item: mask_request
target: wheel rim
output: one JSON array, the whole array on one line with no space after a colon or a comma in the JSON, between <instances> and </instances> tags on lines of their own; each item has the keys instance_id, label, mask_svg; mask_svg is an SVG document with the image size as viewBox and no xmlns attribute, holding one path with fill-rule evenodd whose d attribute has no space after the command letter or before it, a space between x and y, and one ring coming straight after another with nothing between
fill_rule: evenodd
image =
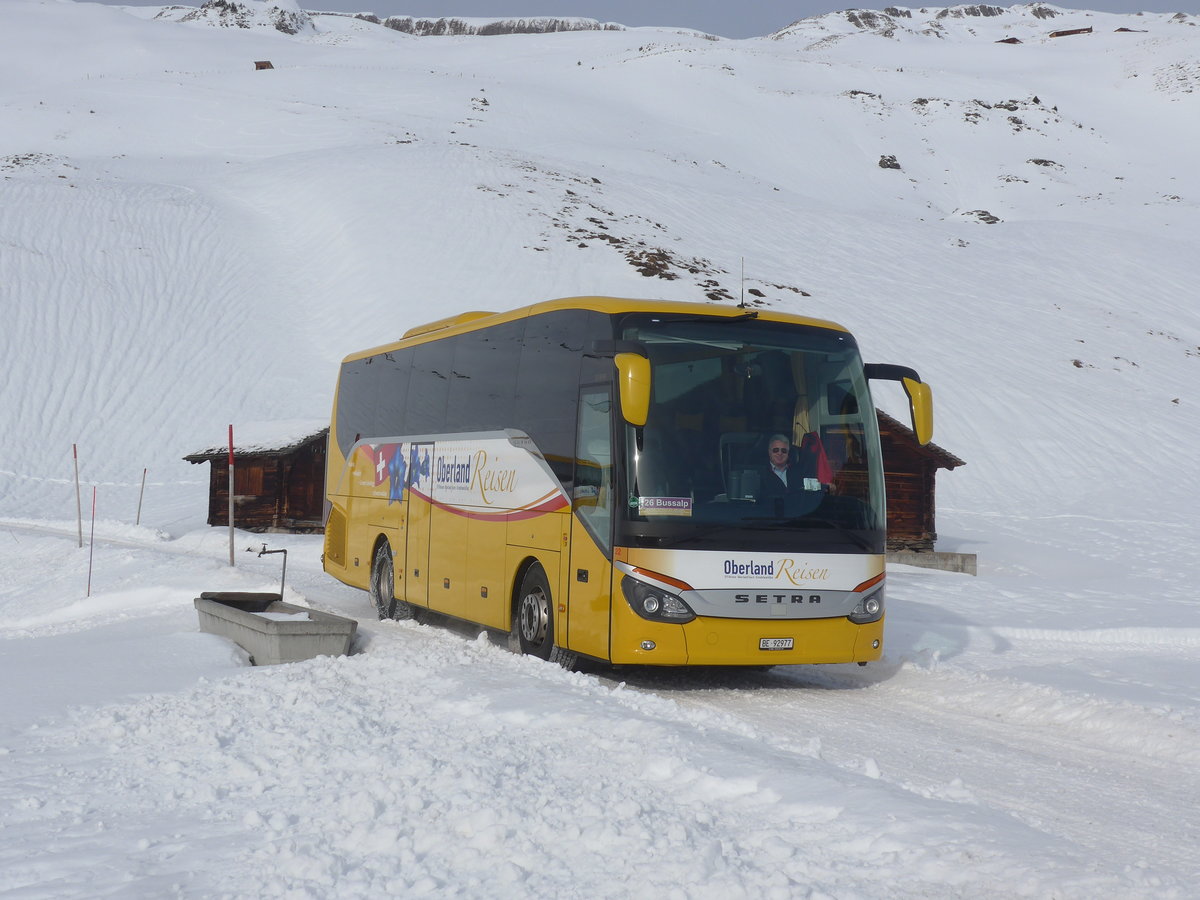
<instances>
[{"instance_id":1,"label":"wheel rim","mask_svg":"<svg viewBox=\"0 0 1200 900\"><path fill-rule=\"evenodd\" d=\"M390 614L394 600L392 562L386 551L381 550L378 555L373 586L376 606L381 618L386 617Z\"/></svg>"},{"instance_id":2,"label":"wheel rim","mask_svg":"<svg viewBox=\"0 0 1200 900\"><path fill-rule=\"evenodd\" d=\"M546 637L549 612L547 596L540 587L535 587L523 596L520 611L520 627L522 640L529 646L538 647L543 643Z\"/></svg>"}]
</instances>

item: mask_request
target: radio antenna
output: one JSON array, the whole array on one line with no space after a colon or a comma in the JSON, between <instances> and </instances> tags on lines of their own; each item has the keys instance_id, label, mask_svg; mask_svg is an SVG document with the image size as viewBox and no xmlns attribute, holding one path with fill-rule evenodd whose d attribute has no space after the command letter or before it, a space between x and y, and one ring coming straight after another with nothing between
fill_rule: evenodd
<instances>
[{"instance_id":1,"label":"radio antenna","mask_svg":"<svg viewBox=\"0 0 1200 900\"><path fill-rule=\"evenodd\" d=\"M745 280L744 257L743 255L741 258L741 276L740 283L739 308L745 308L745 302L744 298L745 290Z\"/></svg>"}]
</instances>

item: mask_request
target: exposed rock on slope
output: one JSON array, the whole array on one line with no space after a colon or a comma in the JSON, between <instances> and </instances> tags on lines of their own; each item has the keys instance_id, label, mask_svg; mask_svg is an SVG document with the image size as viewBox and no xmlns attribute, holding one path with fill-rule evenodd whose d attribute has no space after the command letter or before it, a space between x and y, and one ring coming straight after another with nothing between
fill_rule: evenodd
<instances>
[{"instance_id":1,"label":"exposed rock on slope","mask_svg":"<svg viewBox=\"0 0 1200 900\"><path fill-rule=\"evenodd\" d=\"M173 7L164 8L157 17L179 21L247 29L260 28L272 28L286 34L314 33L316 29L308 13L300 9L293 0L206 0L199 8Z\"/></svg>"},{"instance_id":2,"label":"exposed rock on slope","mask_svg":"<svg viewBox=\"0 0 1200 900\"><path fill-rule=\"evenodd\" d=\"M437 18L389 17L382 19L372 13L360 13L354 17L405 33L421 36L529 34L539 34L574 31L624 30L623 26L612 23L601 23L594 19L539 17L499 19L493 20L455 18Z\"/></svg>"}]
</instances>

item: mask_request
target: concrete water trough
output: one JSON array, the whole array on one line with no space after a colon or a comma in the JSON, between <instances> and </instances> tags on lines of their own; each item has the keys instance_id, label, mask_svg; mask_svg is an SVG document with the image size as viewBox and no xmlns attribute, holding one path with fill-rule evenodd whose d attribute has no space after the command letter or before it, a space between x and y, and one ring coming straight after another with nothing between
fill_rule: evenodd
<instances>
[{"instance_id":1,"label":"concrete water trough","mask_svg":"<svg viewBox=\"0 0 1200 900\"><path fill-rule=\"evenodd\" d=\"M282 602L280 593L205 592L194 600L201 631L229 638L248 652L254 665L267 665L294 662L322 655L347 655L357 627L355 620Z\"/></svg>"}]
</instances>

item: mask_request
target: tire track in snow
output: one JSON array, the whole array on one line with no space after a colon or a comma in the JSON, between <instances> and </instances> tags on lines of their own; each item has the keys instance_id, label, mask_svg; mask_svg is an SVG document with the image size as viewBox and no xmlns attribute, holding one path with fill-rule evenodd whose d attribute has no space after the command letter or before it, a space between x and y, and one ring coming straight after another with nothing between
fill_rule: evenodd
<instances>
[{"instance_id":1,"label":"tire track in snow","mask_svg":"<svg viewBox=\"0 0 1200 900\"><path fill-rule=\"evenodd\" d=\"M1200 781L1195 774L1200 756L1200 728L1147 710L1068 695L1047 688L958 672L943 666L931 671L904 665L882 676L841 670L781 669L768 678L772 685L751 694L719 688L695 694L672 694L679 702L738 717L787 744L799 732L819 742L822 759L888 782L921 796L942 799L1011 816L1056 840L1066 840L1100 869L1144 871L1147 878L1160 877L1164 893L1180 890L1197 871L1194 848L1200 839Z\"/></svg>"}]
</instances>

